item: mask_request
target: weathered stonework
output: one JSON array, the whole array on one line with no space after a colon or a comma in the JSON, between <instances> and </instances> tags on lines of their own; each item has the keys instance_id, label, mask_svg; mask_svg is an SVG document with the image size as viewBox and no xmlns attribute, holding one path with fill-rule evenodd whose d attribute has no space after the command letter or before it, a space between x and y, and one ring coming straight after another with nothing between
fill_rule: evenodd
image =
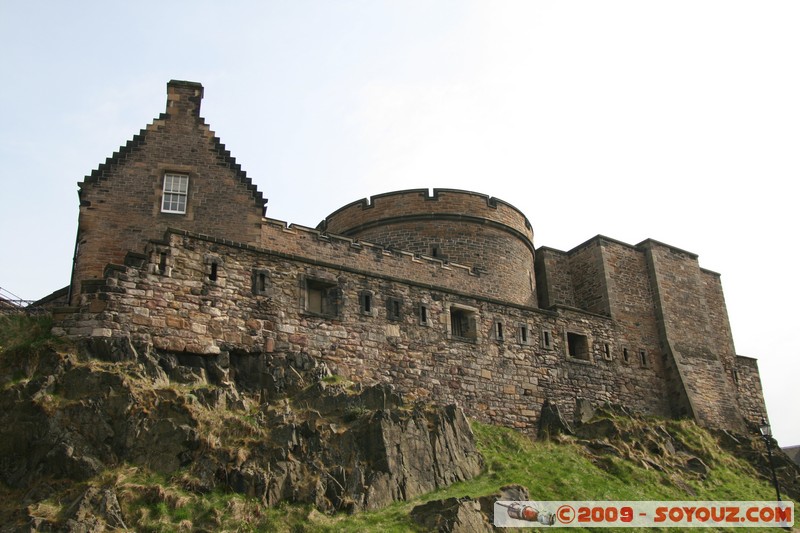
<instances>
[{"instance_id":1,"label":"weathered stonework","mask_svg":"<svg viewBox=\"0 0 800 533\"><path fill-rule=\"evenodd\" d=\"M745 424L760 421L765 412L755 360L736 357L718 275L699 268L696 255L651 240L632 246L600 235L568 252L533 247L533 231L526 217L510 204L481 194L458 190L400 191L349 204L327 217L315 230L261 217L264 201L210 132L198 115L202 86L188 82L170 82L167 117L156 120L142 141L89 177L81 189L81 208L72 307L57 310L55 332L72 337L113 337L165 351L224 358L231 354L262 353L315 358L337 374L366 383L391 383L411 398L460 404L470 417L534 431L546 400L571 417L577 402L621 404L634 411L665 416L691 416L709 426L745 431ZM162 214L163 178L168 172L184 172L189 182L185 214ZM188 106L183 114L169 114L175 104Z\"/></svg>"}]
</instances>

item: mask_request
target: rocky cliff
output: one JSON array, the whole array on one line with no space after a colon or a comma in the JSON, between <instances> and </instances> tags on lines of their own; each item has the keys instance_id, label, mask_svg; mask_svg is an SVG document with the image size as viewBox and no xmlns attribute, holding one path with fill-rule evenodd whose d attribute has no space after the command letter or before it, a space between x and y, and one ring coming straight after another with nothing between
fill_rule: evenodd
<instances>
[{"instance_id":1,"label":"rocky cliff","mask_svg":"<svg viewBox=\"0 0 800 533\"><path fill-rule=\"evenodd\" d=\"M127 527L120 498L155 498L153 486L121 490L108 473L132 468L141 476L152 475L179 479L182 487L195 493L233 492L247 495L269 508L284 502L311 504L321 512L375 509L476 476L483 466L468 421L456 406L409 405L388 386L365 388L337 379L307 356L232 353L208 363L205 358L161 352L127 343L94 343L73 347L50 346L4 352L0 377L0 481L12 491L25 496L16 509L5 506L4 529L91 531ZM49 512L47 506L67 498L74 501Z\"/></svg>"}]
</instances>

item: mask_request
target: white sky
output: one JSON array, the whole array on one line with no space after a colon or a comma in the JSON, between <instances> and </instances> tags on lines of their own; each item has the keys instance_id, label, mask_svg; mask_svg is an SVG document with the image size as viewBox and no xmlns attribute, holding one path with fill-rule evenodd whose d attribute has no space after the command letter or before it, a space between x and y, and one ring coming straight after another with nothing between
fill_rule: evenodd
<instances>
[{"instance_id":1,"label":"white sky","mask_svg":"<svg viewBox=\"0 0 800 533\"><path fill-rule=\"evenodd\" d=\"M738 354L758 357L772 426L781 445L800 444L798 377L800 373L796 307L800 294L794 275L800 258L790 236L798 229L793 182L800 172L800 3L716 1L623 2L445 1L213 1L57 2L0 0L0 111L1 232L0 287L31 300L67 285L77 222L77 183L165 109L168 79L199 81L206 87L201 113L269 200L268 216L311 227L349 201L392 190L423 187L452 187L488 193L518 206L532 220L536 245L568 250L598 233L633 244L650 237L699 254L701 266L721 273Z\"/></svg>"}]
</instances>

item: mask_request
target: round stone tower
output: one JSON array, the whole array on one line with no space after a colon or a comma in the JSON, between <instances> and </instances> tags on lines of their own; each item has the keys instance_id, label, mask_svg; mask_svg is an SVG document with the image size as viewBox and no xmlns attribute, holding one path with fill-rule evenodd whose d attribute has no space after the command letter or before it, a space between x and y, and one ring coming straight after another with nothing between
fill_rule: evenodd
<instances>
[{"instance_id":1,"label":"round stone tower","mask_svg":"<svg viewBox=\"0 0 800 533\"><path fill-rule=\"evenodd\" d=\"M318 225L319 230L381 245L471 267L491 284L499 300L532 306L536 305L533 234L530 223L523 213L504 201L479 193L449 189L416 189L386 193L357 201L336 210Z\"/></svg>"}]
</instances>

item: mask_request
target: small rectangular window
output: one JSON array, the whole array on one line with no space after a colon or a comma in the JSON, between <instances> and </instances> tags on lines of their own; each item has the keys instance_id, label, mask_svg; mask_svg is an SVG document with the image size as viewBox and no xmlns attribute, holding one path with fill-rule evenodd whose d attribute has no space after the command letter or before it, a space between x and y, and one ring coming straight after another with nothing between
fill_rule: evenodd
<instances>
[{"instance_id":1,"label":"small rectangular window","mask_svg":"<svg viewBox=\"0 0 800 533\"><path fill-rule=\"evenodd\" d=\"M495 325L495 339L500 342L504 341L504 327L502 322L496 320Z\"/></svg>"},{"instance_id":2,"label":"small rectangular window","mask_svg":"<svg viewBox=\"0 0 800 533\"><path fill-rule=\"evenodd\" d=\"M254 270L252 276L252 290L253 294L258 295L263 295L267 294L268 287L269 283L269 272L265 270Z\"/></svg>"},{"instance_id":3,"label":"small rectangular window","mask_svg":"<svg viewBox=\"0 0 800 533\"><path fill-rule=\"evenodd\" d=\"M340 292L337 284L320 280L306 279L305 284L305 310L310 313L332 317L339 315L340 297Z\"/></svg>"},{"instance_id":4,"label":"small rectangular window","mask_svg":"<svg viewBox=\"0 0 800 533\"><path fill-rule=\"evenodd\" d=\"M360 312L362 315L373 316L373 294L369 291L363 291L359 293L359 298Z\"/></svg>"},{"instance_id":5,"label":"small rectangular window","mask_svg":"<svg viewBox=\"0 0 800 533\"><path fill-rule=\"evenodd\" d=\"M476 311L467 308L451 306L449 311L450 325L450 333L452 337L473 340L477 340L477 318Z\"/></svg>"},{"instance_id":6,"label":"small rectangular window","mask_svg":"<svg viewBox=\"0 0 800 533\"><path fill-rule=\"evenodd\" d=\"M163 187L162 206L161 211L167 213L175 213L184 214L186 210L188 191L188 176L175 174L165 174L164 179Z\"/></svg>"},{"instance_id":7,"label":"small rectangular window","mask_svg":"<svg viewBox=\"0 0 800 533\"><path fill-rule=\"evenodd\" d=\"M646 350L640 348L639 353L640 366L645 367L649 366L648 364L648 360Z\"/></svg>"},{"instance_id":8,"label":"small rectangular window","mask_svg":"<svg viewBox=\"0 0 800 533\"><path fill-rule=\"evenodd\" d=\"M567 343L568 355L573 358L583 360L590 361L590 356L589 345L587 336L582 334L571 332L567 332Z\"/></svg>"},{"instance_id":9,"label":"small rectangular window","mask_svg":"<svg viewBox=\"0 0 800 533\"><path fill-rule=\"evenodd\" d=\"M425 326L429 325L429 310L426 304L420 304L419 309L419 324Z\"/></svg>"},{"instance_id":10,"label":"small rectangular window","mask_svg":"<svg viewBox=\"0 0 800 533\"><path fill-rule=\"evenodd\" d=\"M612 360L612 356L611 347L609 343L604 343L603 348L603 353L604 359L608 360Z\"/></svg>"},{"instance_id":11,"label":"small rectangular window","mask_svg":"<svg viewBox=\"0 0 800 533\"><path fill-rule=\"evenodd\" d=\"M391 297L387 299L387 319L394 321L400 320L402 317L401 309L402 311L402 303L400 299Z\"/></svg>"},{"instance_id":12,"label":"small rectangular window","mask_svg":"<svg viewBox=\"0 0 800 533\"><path fill-rule=\"evenodd\" d=\"M211 282L217 281L218 277L218 263L214 262L212 262L210 266L209 279Z\"/></svg>"},{"instance_id":13,"label":"small rectangular window","mask_svg":"<svg viewBox=\"0 0 800 533\"><path fill-rule=\"evenodd\" d=\"M518 333L518 340L520 344L529 344L529 330L527 325L523 324L519 326Z\"/></svg>"},{"instance_id":14,"label":"small rectangular window","mask_svg":"<svg viewBox=\"0 0 800 533\"><path fill-rule=\"evenodd\" d=\"M548 350L553 349L552 340L552 334L550 330L544 329L541 332L542 348Z\"/></svg>"},{"instance_id":15,"label":"small rectangular window","mask_svg":"<svg viewBox=\"0 0 800 533\"><path fill-rule=\"evenodd\" d=\"M159 268L159 273L164 274L166 273L167 265L167 253L165 252L161 252L159 258L159 263L158 270Z\"/></svg>"},{"instance_id":16,"label":"small rectangular window","mask_svg":"<svg viewBox=\"0 0 800 533\"><path fill-rule=\"evenodd\" d=\"M623 348L622 353L623 351L623 361L626 363L630 362L629 361L629 353L628 348Z\"/></svg>"}]
</instances>

